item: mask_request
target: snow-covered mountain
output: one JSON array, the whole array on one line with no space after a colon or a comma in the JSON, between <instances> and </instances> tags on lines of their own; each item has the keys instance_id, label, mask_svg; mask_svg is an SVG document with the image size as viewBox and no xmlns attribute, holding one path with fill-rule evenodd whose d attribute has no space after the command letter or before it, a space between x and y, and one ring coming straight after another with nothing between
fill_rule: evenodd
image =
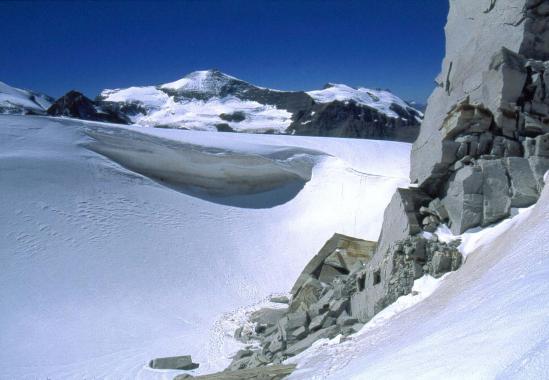
<instances>
[{"instance_id":1,"label":"snow-covered mountain","mask_svg":"<svg viewBox=\"0 0 549 380\"><path fill-rule=\"evenodd\" d=\"M418 112L417 116L419 120L423 115L418 111L401 99L389 91L385 90L374 90L361 87L355 88L342 84L335 84L329 83L321 90L311 91L307 92L317 103L329 103L334 101L347 102L355 101L358 104L367 106L378 110L389 118L398 119L403 114L407 112L413 113Z\"/></svg>"},{"instance_id":2,"label":"snow-covered mountain","mask_svg":"<svg viewBox=\"0 0 549 380\"><path fill-rule=\"evenodd\" d=\"M390 92L360 88L355 89L344 85L330 85L323 90L307 92L286 92L259 87L216 70L193 72L179 80L157 86L133 87L124 89L104 90L98 98L98 101L115 103L127 109L126 114L137 125L215 131L225 131L332 136L381 138L412 141L417 133L422 114Z\"/></svg>"},{"instance_id":3,"label":"snow-covered mountain","mask_svg":"<svg viewBox=\"0 0 549 380\"><path fill-rule=\"evenodd\" d=\"M0 114L44 114L54 101L54 99L44 94L12 87L3 82L0 82Z\"/></svg>"}]
</instances>

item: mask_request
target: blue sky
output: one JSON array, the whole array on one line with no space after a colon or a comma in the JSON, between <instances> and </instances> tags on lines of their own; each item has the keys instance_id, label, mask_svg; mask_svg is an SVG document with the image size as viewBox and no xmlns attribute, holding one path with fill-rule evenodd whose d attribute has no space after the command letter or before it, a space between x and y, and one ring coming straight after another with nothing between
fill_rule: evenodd
<instances>
[{"instance_id":1,"label":"blue sky","mask_svg":"<svg viewBox=\"0 0 549 380\"><path fill-rule=\"evenodd\" d=\"M446 0L278 1L203 1L116 2L112 1L0 2L0 31L2 46L0 65L0 80L14 86L39 90L57 97L72 89L78 89L93 98L101 89L164 83L175 80L194 70L214 68L261 86L287 90L316 89L329 82L385 88L408 100L425 101L432 89L444 52L444 28L448 5Z\"/></svg>"}]
</instances>

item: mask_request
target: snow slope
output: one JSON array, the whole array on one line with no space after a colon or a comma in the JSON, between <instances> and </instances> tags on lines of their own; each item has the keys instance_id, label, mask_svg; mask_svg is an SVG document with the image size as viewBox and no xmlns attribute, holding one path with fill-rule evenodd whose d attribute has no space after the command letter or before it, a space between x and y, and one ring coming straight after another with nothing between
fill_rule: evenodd
<instances>
[{"instance_id":1,"label":"snow slope","mask_svg":"<svg viewBox=\"0 0 549 380\"><path fill-rule=\"evenodd\" d=\"M512 218L491 227L465 232L460 248L467 258L464 264L457 272L450 273L419 294L402 297L373 319L355 336L339 345L334 342L322 342L292 360L298 362L298 370L288 379L442 379L549 379L549 282L549 186L546 186L541 198L535 206L522 210ZM448 240L447 231L441 230L439 235Z\"/></svg>"},{"instance_id":2,"label":"snow slope","mask_svg":"<svg viewBox=\"0 0 549 380\"><path fill-rule=\"evenodd\" d=\"M232 350L218 324L225 314L261 300L269 294L287 291L305 264L335 231L372 240L379 235L383 212L396 186L406 186L410 144L377 141L264 135L229 134L128 127L66 119L26 116L0 116L0 267L0 363L0 379L171 379L174 372L149 370L145 365L153 357L191 353L200 366L198 373L223 369ZM233 187L230 194L206 191L234 181L263 184L267 187ZM288 193L286 173L294 173L301 186ZM189 176L196 164L206 176L197 182ZM271 205L265 200L278 199Z\"/></svg>"},{"instance_id":3,"label":"snow slope","mask_svg":"<svg viewBox=\"0 0 549 380\"><path fill-rule=\"evenodd\" d=\"M13 114L23 114L31 112L38 113L43 113L50 107L53 102L53 99L46 95L12 87L3 82L0 82L0 114L4 113Z\"/></svg>"}]
</instances>

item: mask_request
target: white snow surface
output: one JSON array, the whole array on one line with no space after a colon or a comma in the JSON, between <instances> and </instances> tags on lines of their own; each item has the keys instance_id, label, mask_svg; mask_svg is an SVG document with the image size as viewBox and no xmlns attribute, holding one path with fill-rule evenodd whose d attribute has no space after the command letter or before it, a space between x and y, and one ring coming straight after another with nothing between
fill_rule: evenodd
<instances>
[{"instance_id":1,"label":"white snow surface","mask_svg":"<svg viewBox=\"0 0 549 380\"><path fill-rule=\"evenodd\" d=\"M260 302L270 294L288 291L304 266L334 232L375 240L379 234L384 210L397 186L407 186L410 145L395 142L270 135L225 134L121 126L67 119L0 115L0 267L0 349L0 379L171 379L179 371L157 371L146 368L149 360L156 357L190 354L201 365L196 374L224 369L237 346L223 326L227 316L252 303ZM280 200L273 205L254 203L240 207L226 194L207 195L175 190L170 183L213 188L236 181L250 185L241 188L240 200L267 194ZM294 192L287 192L287 176L302 182ZM191 179L195 167L203 168L203 178Z\"/></svg>"},{"instance_id":2,"label":"white snow surface","mask_svg":"<svg viewBox=\"0 0 549 380\"><path fill-rule=\"evenodd\" d=\"M377 109L388 117L397 118L400 116L390 108L392 104L396 104L405 109L412 108L401 99L389 91L368 89L363 87L354 88L343 84L329 84L329 87L321 90L316 90L307 92L314 100L320 103L328 103L334 101L346 102L351 101Z\"/></svg>"},{"instance_id":3,"label":"white snow surface","mask_svg":"<svg viewBox=\"0 0 549 380\"><path fill-rule=\"evenodd\" d=\"M515 210L513 217L487 228L467 231L460 237L452 236L445 227L435 232L443 240L462 238L460 249L466 258L463 266L457 271L446 275L415 295L401 297L364 326L360 332L337 345L338 339L319 341L311 348L289 361L298 363L298 368L289 379L484 379L549 379L549 259L549 186L546 186L540 199L536 205L526 209ZM419 284L417 280L414 285L416 291Z\"/></svg>"},{"instance_id":4,"label":"white snow surface","mask_svg":"<svg viewBox=\"0 0 549 380\"><path fill-rule=\"evenodd\" d=\"M10 109L14 112L36 111L43 112L52 105L51 103L44 95L21 89L10 86L3 82L0 82L0 108L6 108Z\"/></svg>"},{"instance_id":5,"label":"white snow surface","mask_svg":"<svg viewBox=\"0 0 549 380\"><path fill-rule=\"evenodd\" d=\"M117 90L104 90L101 95L105 97L105 101L124 102L139 102L147 111L146 116L140 113L130 117L132 122L140 126L152 127L159 125L187 129L207 131L217 131L216 124L227 124L234 130L238 132L260 133L270 131L278 133L284 133L291 123L292 114L285 110L269 105L264 105L254 101L244 101L232 96L220 98L216 97L207 100L189 99L176 101L173 97L169 96L164 92L153 86L147 87L133 87ZM222 120L220 114L231 114L235 112L241 112L246 116L245 120L239 122Z\"/></svg>"}]
</instances>

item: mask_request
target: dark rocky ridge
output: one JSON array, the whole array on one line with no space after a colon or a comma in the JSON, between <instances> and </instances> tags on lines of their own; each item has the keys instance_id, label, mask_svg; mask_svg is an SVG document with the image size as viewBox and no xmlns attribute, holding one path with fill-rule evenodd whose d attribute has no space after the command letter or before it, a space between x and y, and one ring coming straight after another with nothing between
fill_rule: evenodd
<instances>
[{"instance_id":1,"label":"dark rocky ridge","mask_svg":"<svg viewBox=\"0 0 549 380\"><path fill-rule=\"evenodd\" d=\"M47 111L47 114L51 116L63 116L87 120L123 124L130 124L130 120L120 110L110 104L104 108L101 102L94 102L77 91L72 90L60 98L55 101Z\"/></svg>"},{"instance_id":2,"label":"dark rocky ridge","mask_svg":"<svg viewBox=\"0 0 549 380\"><path fill-rule=\"evenodd\" d=\"M414 116L420 117L420 113L413 110L405 110L395 104L392 109L399 115L400 119L391 118L375 109L360 104L354 101L343 102L338 100L328 103L314 103L309 107L294 114L292 123L288 129L288 133L299 135L337 137L347 137L404 141L413 142L419 133L419 123Z\"/></svg>"}]
</instances>

